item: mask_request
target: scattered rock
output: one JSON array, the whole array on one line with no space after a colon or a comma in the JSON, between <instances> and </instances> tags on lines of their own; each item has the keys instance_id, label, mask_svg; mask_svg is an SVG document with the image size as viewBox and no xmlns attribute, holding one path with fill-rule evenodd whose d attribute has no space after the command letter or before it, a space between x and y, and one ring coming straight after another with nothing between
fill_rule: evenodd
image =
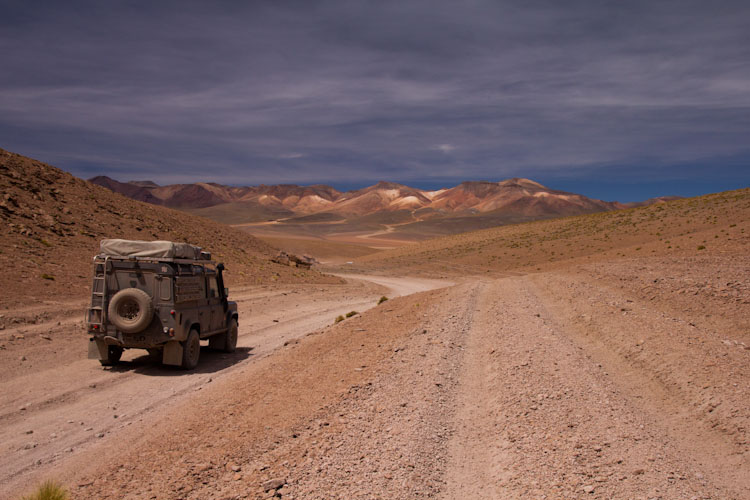
<instances>
[{"instance_id":1,"label":"scattered rock","mask_svg":"<svg viewBox=\"0 0 750 500\"><path fill-rule=\"evenodd\" d=\"M278 490L286 484L286 480L279 478L275 478L267 481L263 483L262 487L265 493L272 490Z\"/></svg>"}]
</instances>

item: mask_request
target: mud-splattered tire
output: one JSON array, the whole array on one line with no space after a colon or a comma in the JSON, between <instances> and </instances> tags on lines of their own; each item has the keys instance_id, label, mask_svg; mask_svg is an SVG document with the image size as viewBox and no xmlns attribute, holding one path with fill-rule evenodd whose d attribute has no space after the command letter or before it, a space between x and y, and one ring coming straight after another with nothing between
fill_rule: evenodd
<instances>
[{"instance_id":1,"label":"mud-splattered tire","mask_svg":"<svg viewBox=\"0 0 750 500\"><path fill-rule=\"evenodd\" d=\"M154 312L154 307L152 299L145 291L135 288L128 288L119 291L114 295L110 301L108 308L108 313L109 319L115 326L119 330L125 333L137 333L143 330L151 323Z\"/></svg>"},{"instance_id":2,"label":"mud-splattered tire","mask_svg":"<svg viewBox=\"0 0 750 500\"><path fill-rule=\"evenodd\" d=\"M112 366L117 364L120 360L123 352L123 348L118 346L108 346L107 359L99 361L102 366Z\"/></svg>"},{"instance_id":3,"label":"mud-splattered tire","mask_svg":"<svg viewBox=\"0 0 750 500\"><path fill-rule=\"evenodd\" d=\"M200 356L200 340L197 330L191 329L187 338L183 343L182 341L183 353L181 367L186 370L191 370L197 367Z\"/></svg>"}]
</instances>

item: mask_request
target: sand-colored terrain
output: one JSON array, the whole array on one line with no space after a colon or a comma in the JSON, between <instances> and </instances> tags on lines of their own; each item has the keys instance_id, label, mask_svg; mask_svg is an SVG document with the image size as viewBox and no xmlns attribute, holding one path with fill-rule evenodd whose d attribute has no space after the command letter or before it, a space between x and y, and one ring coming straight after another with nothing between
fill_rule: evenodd
<instances>
[{"instance_id":1,"label":"sand-colored terrain","mask_svg":"<svg viewBox=\"0 0 750 500\"><path fill-rule=\"evenodd\" d=\"M200 367L191 373L164 367L137 351L128 352L123 364L107 370L86 359L81 319L86 302L78 291L62 298L41 287L30 290L41 298L20 308L6 298L0 341L0 371L2 375L0 497L15 498L43 479L58 478L77 499L234 499L503 498L750 499L750 189L628 210L516 225L456 235L378 252L300 237L288 241L297 250L318 249L338 276L283 274L282 284L261 247L256 261L245 264L270 280L231 286L240 307L240 350L230 356L203 349ZM336 324L333 318L352 309L361 313Z\"/></svg>"}]
</instances>

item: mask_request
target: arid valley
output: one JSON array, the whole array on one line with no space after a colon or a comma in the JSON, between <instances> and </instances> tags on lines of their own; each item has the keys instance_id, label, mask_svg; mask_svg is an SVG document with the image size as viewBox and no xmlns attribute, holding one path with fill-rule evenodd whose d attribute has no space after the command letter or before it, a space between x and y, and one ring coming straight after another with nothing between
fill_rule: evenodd
<instances>
[{"instance_id":1,"label":"arid valley","mask_svg":"<svg viewBox=\"0 0 750 500\"><path fill-rule=\"evenodd\" d=\"M17 498L45 479L58 480L77 499L196 499L513 498L741 499L750 497L750 193L748 189L512 224L427 238L401 237L396 230L369 246L366 239L320 232L252 232L243 221L233 227L189 213L136 201L31 159L0 150L3 278L0 308L1 433L0 498ZM86 356L87 335L82 318L90 298L91 261L104 237L190 241L212 251L227 266L230 295L239 305L239 341L236 353L224 354L202 347L200 366L191 372L163 365L140 350L127 351L119 365L104 368ZM279 250L311 256L317 263L309 270L271 262Z\"/></svg>"}]
</instances>

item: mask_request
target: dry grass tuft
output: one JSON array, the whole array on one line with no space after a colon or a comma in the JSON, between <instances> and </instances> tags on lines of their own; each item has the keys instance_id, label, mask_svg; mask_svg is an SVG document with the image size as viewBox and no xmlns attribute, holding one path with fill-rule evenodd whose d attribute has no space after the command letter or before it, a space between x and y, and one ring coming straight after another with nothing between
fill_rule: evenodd
<instances>
[{"instance_id":1,"label":"dry grass tuft","mask_svg":"<svg viewBox=\"0 0 750 500\"><path fill-rule=\"evenodd\" d=\"M20 500L70 500L70 497L66 489L56 482L51 480L47 480L39 486L35 492L30 495L25 496Z\"/></svg>"}]
</instances>

